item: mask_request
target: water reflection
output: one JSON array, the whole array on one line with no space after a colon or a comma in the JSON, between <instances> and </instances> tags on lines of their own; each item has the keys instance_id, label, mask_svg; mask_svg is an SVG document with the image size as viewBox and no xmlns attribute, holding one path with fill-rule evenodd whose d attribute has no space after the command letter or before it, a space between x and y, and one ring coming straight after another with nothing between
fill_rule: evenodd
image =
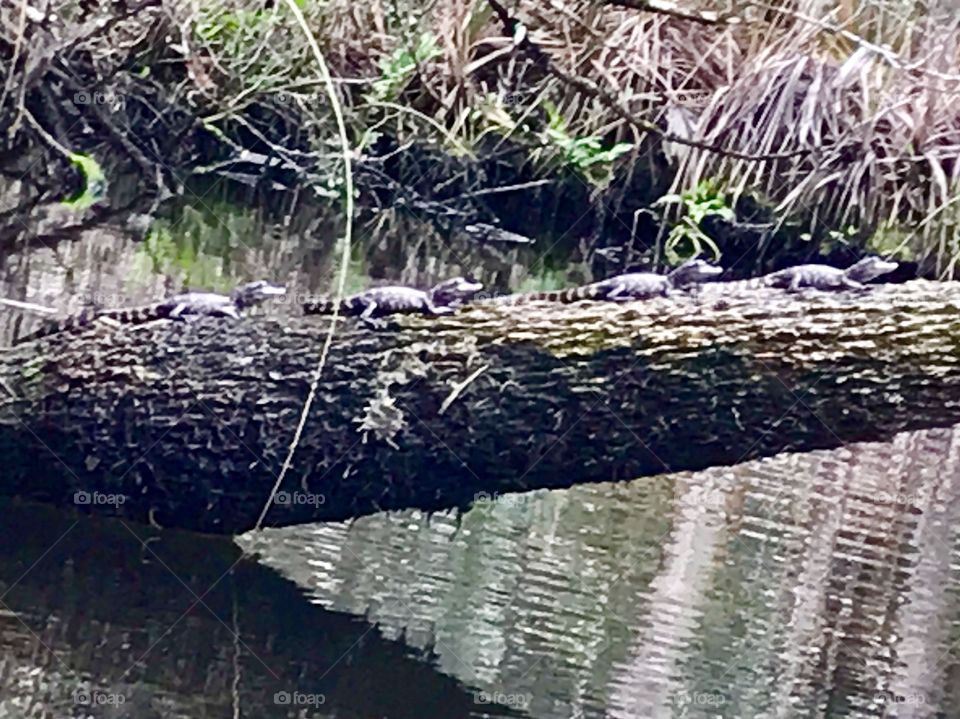
<instances>
[{"instance_id":1,"label":"water reflection","mask_svg":"<svg viewBox=\"0 0 960 719\"><path fill-rule=\"evenodd\" d=\"M369 517L347 524L269 530L264 539L242 538L243 544L259 546L263 561L311 590L326 607L369 616L414 647L434 649L440 669L468 683L531 697L530 714L537 717L793 717L960 716L960 616L957 603L960 428L899 435L893 442L856 445L835 451L786 456L698 473L500 497L465 514L459 530L452 515L426 518L414 513Z\"/></svg>"},{"instance_id":2,"label":"water reflection","mask_svg":"<svg viewBox=\"0 0 960 719\"><path fill-rule=\"evenodd\" d=\"M1 503L4 522L0 530L0 717L128 717L134 719L229 717L476 717L517 715L504 707L483 703L484 696L433 669L431 652L412 652L401 642L388 640L368 621L312 605L294 585L242 554L230 540L205 538L170 531L159 536L144 528L120 522L65 517L54 510Z\"/></svg>"},{"instance_id":3,"label":"water reflection","mask_svg":"<svg viewBox=\"0 0 960 719\"><path fill-rule=\"evenodd\" d=\"M208 200L178 209L176 220L155 219L145 240L111 227L101 227L79 234L75 241L47 242L23 249L0 248L0 297L27 301L73 314L92 302L105 306L132 305L153 301L186 288L227 291L242 281L262 278L287 283L292 290L286 303L271 302L270 312L292 312L298 297L331 292L340 255L338 239L343 233L342 218L331 210L315 208L282 224L268 221L261 213ZM390 210L355 224L347 286L348 293L386 282L428 287L445 278L460 274L476 277L492 288L531 288L565 286L567 270L548 269L549 247L519 246L474 241L468 235L441 236L433 226ZM2 344L39 326L41 317L0 306L0 340ZM568 269L577 278L579 269L573 264Z\"/></svg>"}]
</instances>

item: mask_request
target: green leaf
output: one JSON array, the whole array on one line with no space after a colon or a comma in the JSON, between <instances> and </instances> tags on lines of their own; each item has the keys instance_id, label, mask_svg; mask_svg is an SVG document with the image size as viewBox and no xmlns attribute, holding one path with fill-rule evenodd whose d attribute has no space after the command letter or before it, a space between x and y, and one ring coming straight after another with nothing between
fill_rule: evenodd
<instances>
[{"instance_id":1,"label":"green leaf","mask_svg":"<svg viewBox=\"0 0 960 719\"><path fill-rule=\"evenodd\" d=\"M399 47L389 56L380 59L379 64L382 76L373 83L372 100L377 101L394 100L418 66L438 56L441 52L436 43L434 36L430 33L422 33L417 40L415 45Z\"/></svg>"},{"instance_id":2,"label":"green leaf","mask_svg":"<svg viewBox=\"0 0 960 719\"><path fill-rule=\"evenodd\" d=\"M565 123L564 119L558 110L555 104L551 101L545 101L543 105L548 117L548 134L551 132L563 132L563 138L568 136L563 130Z\"/></svg>"},{"instance_id":3,"label":"green leaf","mask_svg":"<svg viewBox=\"0 0 960 719\"><path fill-rule=\"evenodd\" d=\"M107 181L100 164L93 158L82 154L72 153L69 159L80 171L84 181L84 186L78 194L65 200L64 204L82 209L88 208L104 197L106 193Z\"/></svg>"},{"instance_id":4,"label":"green leaf","mask_svg":"<svg viewBox=\"0 0 960 719\"><path fill-rule=\"evenodd\" d=\"M712 238L702 230L701 224L706 217L717 216L729 221L734 220L736 216L732 208L728 204L726 195L717 180L708 179L701 182L695 187L680 194L665 194L654 202L653 206L680 205L682 214L671 229L664 246L665 256L670 262L675 264L700 254L709 249L715 259L719 259L721 254L719 248Z\"/></svg>"}]
</instances>

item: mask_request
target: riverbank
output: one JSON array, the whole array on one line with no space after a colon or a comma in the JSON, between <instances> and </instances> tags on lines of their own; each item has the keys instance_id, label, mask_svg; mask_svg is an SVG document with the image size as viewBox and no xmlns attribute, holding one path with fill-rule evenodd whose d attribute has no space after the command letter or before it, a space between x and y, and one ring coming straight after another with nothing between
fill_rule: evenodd
<instances>
[{"instance_id":1,"label":"riverbank","mask_svg":"<svg viewBox=\"0 0 960 719\"><path fill-rule=\"evenodd\" d=\"M660 266L697 252L716 257L739 277L817 256L843 263L870 249L918 262L921 275L950 279L958 251L954 235L960 81L948 39L956 28L935 14L894 16L881 7L829 21L745 3L739 15L720 16L692 3L682 12L626 2L543 6L521 3L511 16L498 2L470 3L445 0L425 8L413 2L399 13L384 4L305 4L302 11L330 69L354 158L358 221L412 215L438 238L475 237L498 244L528 238L602 275L637 266ZM151 217L177 218L185 204L215 189L239 204L263 208L280 221L341 204L344 173L332 110L303 32L285 2L203 6L199 11L158 0L99 8L88 17L8 15L3 47L8 81L0 103L5 178L0 232L8 246L40 237L45 244L60 241L69 227L115 222L127 230L149 232Z\"/></svg>"}]
</instances>

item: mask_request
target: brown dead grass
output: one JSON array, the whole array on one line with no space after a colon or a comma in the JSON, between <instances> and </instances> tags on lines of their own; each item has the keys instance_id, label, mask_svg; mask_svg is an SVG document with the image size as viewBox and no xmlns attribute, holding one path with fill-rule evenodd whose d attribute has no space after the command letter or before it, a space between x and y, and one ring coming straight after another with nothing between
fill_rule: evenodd
<instances>
[{"instance_id":1,"label":"brown dead grass","mask_svg":"<svg viewBox=\"0 0 960 719\"><path fill-rule=\"evenodd\" d=\"M805 221L813 231L854 226L861 238L879 232L926 265L942 277L955 276L960 254L956 229L960 219L960 22L945 3L930 2L928 15L918 15L913 3L837 1L829 6L807 0L782 3L733 0L722 7L740 22L708 24L586 0L519 0L506 4L555 68L586 83L576 88L516 49L487 3L480 0L427 0L420 2L331 0L305 3L304 11L334 72L357 144L379 130L404 141L430 141L461 153L476 150L481 138L508 137L542 161L557 153L543 141L544 100L559 107L571 137L601 136L606 143L651 141L648 122L729 151L756 156L797 153L790 158L746 160L711 150L670 143L675 190L690 189L706 178L775 209L782 221ZM201 4L162 0L158 14L152 10L83 41L83 50L111 72L136 68L144 43L154 42L165 62L183 62L188 80L175 90L225 133L254 102L294 102L319 153L330 149L331 116L302 39L280 2L269 8L260 0L234 0ZM17 59L3 67L5 90L0 112L16 117L17 81L25 78L38 51L58 55L35 36L18 45L19 3L0 9L3 43ZM375 98L374 85L402 52L427 33L437 51L402 76L390 97ZM719 9L714 0L678 0L677 10L691 14ZM70 32L60 32L64 49Z\"/></svg>"}]
</instances>

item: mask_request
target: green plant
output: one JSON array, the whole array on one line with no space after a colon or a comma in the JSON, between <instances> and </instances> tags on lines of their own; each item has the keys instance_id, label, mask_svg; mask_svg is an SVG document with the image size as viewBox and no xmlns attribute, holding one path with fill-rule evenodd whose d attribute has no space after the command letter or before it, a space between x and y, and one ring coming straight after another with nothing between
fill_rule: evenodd
<instances>
[{"instance_id":1,"label":"green plant","mask_svg":"<svg viewBox=\"0 0 960 719\"><path fill-rule=\"evenodd\" d=\"M867 250L885 257L894 257L900 260L912 260L917 259L910 243L914 233L909 229L894 223L885 223L876 229L875 233L867 240L866 246Z\"/></svg>"},{"instance_id":2,"label":"green plant","mask_svg":"<svg viewBox=\"0 0 960 719\"><path fill-rule=\"evenodd\" d=\"M240 43L249 41L246 37L247 31L263 22L266 15L261 9L232 9L228 10L215 6L206 8L198 15L196 27L197 34L206 41L223 43L226 50L240 50Z\"/></svg>"},{"instance_id":3,"label":"green plant","mask_svg":"<svg viewBox=\"0 0 960 719\"><path fill-rule=\"evenodd\" d=\"M214 52L221 62L230 65L237 62L237 86L262 92L288 81L289 69L283 66L283 58L272 52L257 52L264 46L277 47L277 13L259 8L226 7L216 2L202 6L196 16L194 28L196 45L210 52Z\"/></svg>"},{"instance_id":4,"label":"green plant","mask_svg":"<svg viewBox=\"0 0 960 719\"><path fill-rule=\"evenodd\" d=\"M548 116L548 126L543 135L544 143L555 147L561 151L563 164L572 168L588 181L598 187L606 187L612 179L613 164L616 159L632 149L631 143L617 143L605 149L600 138L596 136L578 137L571 135L567 128L567 122L555 106L549 102L545 102L544 107Z\"/></svg>"},{"instance_id":5,"label":"green plant","mask_svg":"<svg viewBox=\"0 0 960 719\"><path fill-rule=\"evenodd\" d=\"M232 256L238 247L246 246L255 232L254 212L244 212L229 205L209 201L203 208L197 209L191 206L184 207L178 220L172 224L161 221L156 222L137 252L135 280L144 282L151 275L156 274L180 278L185 286L206 288L213 290L228 290L234 283L228 270Z\"/></svg>"},{"instance_id":6,"label":"green plant","mask_svg":"<svg viewBox=\"0 0 960 719\"><path fill-rule=\"evenodd\" d=\"M381 77L373 82L372 87L373 91L368 99L373 102L392 101L396 99L410 77L418 67L441 54L434 37L431 33L422 33L414 44L397 48L390 56L380 59L379 64L381 72Z\"/></svg>"},{"instance_id":7,"label":"green plant","mask_svg":"<svg viewBox=\"0 0 960 719\"><path fill-rule=\"evenodd\" d=\"M93 158L82 154L72 153L69 160L79 169L84 181L84 186L78 194L65 200L65 204L81 209L87 209L106 195L107 179L99 163Z\"/></svg>"},{"instance_id":8,"label":"green plant","mask_svg":"<svg viewBox=\"0 0 960 719\"><path fill-rule=\"evenodd\" d=\"M143 282L152 274L180 277L186 286L207 288L214 290L226 290L230 281L222 275L222 259L205 253L202 240L195 244L189 237L181 236L177 239L168 227L155 227L142 244L136 259L134 281Z\"/></svg>"},{"instance_id":9,"label":"green plant","mask_svg":"<svg viewBox=\"0 0 960 719\"><path fill-rule=\"evenodd\" d=\"M842 230L828 230L825 237L820 241L819 252L823 254L828 255L839 249L848 247L856 243L857 237L860 231L855 227L850 225ZM807 242L812 241L813 237L810 233L801 233L800 239Z\"/></svg>"},{"instance_id":10,"label":"green plant","mask_svg":"<svg viewBox=\"0 0 960 719\"><path fill-rule=\"evenodd\" d=\"M714 180L704 180L691 190L676 194L667 194L657 200L654 205L681 205L681 216L670 232L664 246L664 255L671 264L677 264L689 258L700 254L708 248L716 261L722 255L716 243L702 229L702 221L710 216L717 216L726 220L732 220L736 217L728 202L726 194Z\"/></svg>"}]
</instances>

